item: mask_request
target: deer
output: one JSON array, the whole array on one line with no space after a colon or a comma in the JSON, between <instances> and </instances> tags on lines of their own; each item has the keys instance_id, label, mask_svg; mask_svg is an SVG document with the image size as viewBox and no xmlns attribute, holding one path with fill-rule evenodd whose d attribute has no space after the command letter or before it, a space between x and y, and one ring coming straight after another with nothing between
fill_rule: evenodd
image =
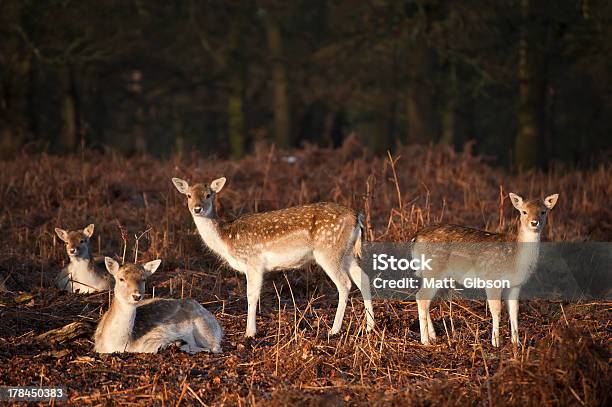
<instances>
[{"instance_id":1,"label":"deer","mask_svg":"<svg viewBox=\"0 0 612 407\"><path fill-rule=\"evenodd\" d=\"M496 233L453 224L434 225L423 228L417 232L413 238L412 257L427 253L432 257L431 270L423 270L419 272L421 277L442 279L450 277L463 284L467 278L483 277L491 281L505 279L509 287L490 286L486 288L487 301L492 317L492 326L491 342L494 347L500 347L499 323L502 305L501 297L505 290L511 330L511 342L516 346L520 345L518 326L519 295L521 287L532 275L537 264L541 234L546 225L549 212L556 205L559 195L554 193L541 200L525 200L517 194L509 193L511 204L520 212L518 231L514 233ZM431 302L438 288L421 286L416 295L418 310L421 344L428 345L436 340L436 335L429 311Z\"/></svg>"},{"instance_id":2,"label":"deer","mask_svg":"<svg viewBox=\"0 0 612 407\"><path fill-rule=\"evenodd\" d=\"M69 264L60 271L55 279L55 283L58 288L72 293L93 293L110 289L112 281L112 277L108 273L105 268L103 258L99 257L91 258L89 250L89 241L94 232L95 224L90 224L82 230L69 231L59 228L55 228L56 235L65 243L66 251L70 260Z\"/></svg>"},{"instance_id":3,"label":"deer","mask_svg":"<svg viewBox=\"0 0 612 407\"><path fill-rule=\"evenodd\" d=\"M107 312L102 316L94 335L95 351L99 353L156 353L170 344L177 342L185 343L179 349L190 354L201 352L221 353L222 328L214 316L199 303L192 299L165 299L157 298L145 299L145 282L159 267L161 260L155 260L142 265L127 263L121 266L112 258L106 256L105 261L108 272L115 278L114 297Z\"/></svg>"},{"instance_id":4,"label":"deer","mask_svg":"<svg viewBox=\"0 0 612 407\"><path fill-rule=\"evenodd\" d=\"M216 197L226 183L226 178L222 177L212 181L209 185L199 183L190 186L187 181L177 178L171 178L177 190L187 198L187 206L202 240L209 249L232 268L246 276L247 290L247 321L245 334L247 338L256 336L256 310L260 296L264 274L271 271L303 268L306 264L314 262L319 265L336 286L338 294L338 303L333 324L328 332L330 336L338 334L341 328L349 292L354 281L362 294L366 317L366 332L374 328L374 315L371 298L369 277L358 264L361 253L363 216L352 210L334 203L323 202L292 207L273 211L243 215L232 221L223 221L218 218L215 207Z\"/></svg>"}]
</instances>

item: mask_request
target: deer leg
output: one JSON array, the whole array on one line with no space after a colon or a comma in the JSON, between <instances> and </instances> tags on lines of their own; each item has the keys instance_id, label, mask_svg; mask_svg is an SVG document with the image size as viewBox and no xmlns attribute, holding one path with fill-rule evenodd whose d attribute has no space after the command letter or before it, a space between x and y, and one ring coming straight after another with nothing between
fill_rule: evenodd
<instances>
[{"instance_id":1,"label":"deer leg","mask_svg":"<svg viewBox=\"0 0 612 407\"><path fill-rule=\"evenodd\" d=\"M492 322L493 324L491 342L494 347L499 347L500 343L499 328L499 323L501 312L502 305L501 304L501 290L497 289L488 289L486 292L490 311L492 316Z\"/></svg>"},{"instance_id":2,"label":"deer leg","mask_svg":"<svg viewBox=\"0 0 612 407\"><path fill-rule=\"evenodd\" d=\"M435 344L436 339L436 335L433 323L432 324L431 315L429 311L427 313L427 322L428 334L430 338L430 340L434 342Z\"/></svg>"},{"instance_id":3,"label":"deer leg","mask_svg":"<svg viewBox=\"0 0 612 407\"><path fill-rule=\"evenodd\" d=\"M437 339L429 311L431 302L436 293L437 289L433 288L421 288L416 294L418 310L421 343L425 345L429 345Z\"/></svg>"},{"instance_id":4,"label":"deer leg","mask_svg":"<svg viewBox=\"0 0 612 407\"><path fill-rule=\"evenodd\" d=\"M332 280L336 286L338 291L338 304L333 325L329 332L329 335L335 335L340 331L344 315L349 292L352 285L351 280L347 274L341 269L339 261L335 261L329 256L316 251L314 254L315 260Z\"/></svg>"},{"instance_id":5,"label":"deer leg","mask_svg":"<svg viewBox=\"0 0 612 407\"><path fill-rule=\"evenodd\" d=\"M362 295L364 302L364 306L366 314L366 330L371 331L375 325L374 314L371 297L369 276L360 268L354 256L350 255L349 266L348 268L351 279L358 287Z\"/></svg>"},{"instance_id":6,"label":"deer leg","mask_svg":"<svg viewBox=\"0 0 612 407\"><path fill-rule=\"evenodd\" d=\"M510 289L508 294L507 305L509 315L511 330L511 340L514 345L520 345L519 335L518 330L518 316L519 304L518 300L520 288L518 287L514 287Z\"/></svg>"},{"instance_id":7,"label":"deer leg","mask_svg":"<svg viewBox=\"0 0 612 407\"><path fill-rule=\"evenodd\" d=\"M247 280L247 295L248 309L247 324L245 336L248 337L254 337L256 333L256 318L257 308L260 296L263 278L263 269L259 267L249 267L246 274Z\"/></svg>"}]
</instances>

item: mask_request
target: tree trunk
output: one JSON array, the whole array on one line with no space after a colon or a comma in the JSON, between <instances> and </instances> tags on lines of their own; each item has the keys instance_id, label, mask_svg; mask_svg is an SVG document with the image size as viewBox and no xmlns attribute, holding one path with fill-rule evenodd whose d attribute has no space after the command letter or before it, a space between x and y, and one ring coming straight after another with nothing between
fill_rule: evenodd
<instances>
[{"instance_id":1,"label":"tree trunk","mask_svg":"<svg viewBox=\"0 0 612 407\"><path fill-rule=\"evenodd\" d=\"M228 97L227 106L228 132L231 157L236 158L241 157L244 153L246 145L246 139L245 108L244 104L246 92L246 83L247 79L245 51L244 30L245 32L245 4L241 1L240 8L240 17L232 24L229 41L229 57L227 60L227 67L230 77L229 85L230 93Z\"/></svg>"},{"instance_id":2,"label":"tree trunk","mask_svg":"<svg viewBox=\"0 0 612 407\"><path fill-rule=\"evenodd\" d=\"M279 23L276 18L268 12L265 15L265 24L267 36L268 47L272 61L273 72L274 122L274 139L278 146L287 148L290 144L290 120L288 90L288 81L287 72L284 61L282 37Z\"/></svg>"},{"instance_id":3,"label":"tree trunk","mask_svg":"<svg viewBox=\"0 0 612 407\"><path fill-rule=\"evenodd\" d=\"M445 98L444 105L442 109L441 124L441 143L454 147L455 141L456 109L458 88L457 77L457 70L455 62L455 58L452 54L447 57L447 63L448 71L447 82L445 88ZM448 20L451 24L448 37L446 39L448 49L453 50L456 48L455 44L456 24L452 23L457 20L455 8L450 7L448 11Z\"/></svg>"},{"instance_id":4,"label":"tree trunk","mask_svg":"<svg viewBox=\"0 0 612 407\"><path fill-rule=\"evenodd\" d=\"M0 84L0 157L10 157L19 149L26 140L28 127L27 122L27 108L28 104L27 93L27 81L31 67L31 57L24 57L14 68L13 75L7 75Z\"/></svg>"},{"instance_id":5,"label":"tree trunk","mask_svg":"<svg viewBox=\"0 0 612 407\"><path fill-rule=\"evenodd\" d=\"M455 141L455 132L456 102L457 94L456 90L457 86L456 72L454 63L451 60L450 65L450 69L449 82L447 86L448 91L447 91L445 103L442 113L441 123L442 129L441 143L446 144L452 147Z\"/></svg>"},{"instance_id":6,"label":"tree trunk","mask_svg":"<svg viewBox=\"0 0 612 407\"><path fill-rule=\"evenodd\" d=\"M411 53L411 57L408 68L410 82L408 86L406 102L407 137L408 143L425 144L433 140L437 129L436 123L434 123L434 114L433 97L431 85L428 81L430 58L430 51L424 43L423 39L417 39Z\"/></svg>"},{"instance_id":7,"label":"tree trunk","mask_svg":"<svg viewBox=\"0 0 612 407\"><path fill-rule=\"evenodd\" d=\"M59 79L61 86L61 109L60 113L61 119L61 142L62 146L65 151L73 151L77 145L78 128L77 130L77 109L75 95L74 85L71 68L66 65L61 68L59 73L60 77Z\"/></svg>"},{"instance_id":8,"label":"tree trunk","mask_svg":"<svg viewBox=\"0 0 612 407\"><path fill-rule=\"evenodd\" d=\"M231 81L231 93L229 97L227 107L229 140L231 153L232 157L237 158L244 154L245 146L245 129L243 103L243 97L244 93L241 79L235 76Z\"/></svg>"},{"instance_id":9,"label":"tree trunk","mask_svg":"<svg viewBox=\"0 0 612 407\"><path fill-rule=\"evenodd\" d=\"M28 122L28 103L29 81L32 70L32 56L28 50L24 49L23 41L15 35L3 35L1 58L5 63L1 70L0 81L0 157L12 157L27 139L29 127ZM27 5L17 2L0 10L3 14L3 20L17 22L22 21L24 16L27 12Z\"/></svg>"},{"instance_id":10,"label":"tree trunk","mask_svg":"<svg viewBox=\"0 0 612 407\"><path fill-rule=\"evenodd\" d=\"M545 92L542 92L542 76L538 70L541 66L541 55L535 47L534 43L537 38L534 28L529 25L532 7L529 0L521 0L522 25L520 35L518 71L519 88L518 125L515 147L515 164L518 169L529 169L537 167L543 155L541 148L541 138L543 113L542 108L544 102Z\"/></svg>"}]
</instances>

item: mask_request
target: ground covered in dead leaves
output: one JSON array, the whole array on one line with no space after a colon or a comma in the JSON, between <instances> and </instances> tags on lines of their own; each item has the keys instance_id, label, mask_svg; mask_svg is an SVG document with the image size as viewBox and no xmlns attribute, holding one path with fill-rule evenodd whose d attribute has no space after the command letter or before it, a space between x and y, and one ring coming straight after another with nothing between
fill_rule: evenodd
<instances>
[{"instance_id":1,"label":"ground covered in dead leaves","mask_svg":"<svg viewBox=\"0 0 612 407\"><path fill-rule=\"evenodd\" d=\"M610 166L587 171L550 170L552 175L526 174L516 177L491 168L480 158L443 149L403 148L393 159L369 156L360 146L349 143L340 150L310 149L294 152L297 165L283 159L288 153L259 145L256 153L239 161L201 160L197 157L176 157L162 162L146 157L126 159L107 153L86 152L76 157L24 156L0 164L0 385L60 385L68 388L70 404L213 405L502 405L610 405L610 302L565 303L534 301L521 303L520 322L523 346L516 350L509 342L507 315L502 318L503 347L496 349L490 345L490 322L483 301L438 301L431 312L439 339L437 346L425 347L419 344L417 312L414 302L375 300L377 330L364 335L360 292L353 290L341 334L330 339L327 335L335 311L336 290L318 267L272 274L265 280L258 320L258 337L247 341L243 336L246 320L246 289L244 277L230 270L203 249L181 197L173 189L169 178L176 175L189 180L208 180L224 175L230 181L220 197L219 210L225 217L320 200L335 201L366 213L366 238L376 241L407 241L418 227L440 221L462 223L494 230L513 229L514 211L500 198L510 190L534 197L556 192L562 194L545 236L554 241L611 240ZM92 251L103 254L141 260L163 259L162 267L147 286L150 295L194 298L216 315L225 329L222 355L198 354L190 357L173 346L156 355L96 355L90 338L98 318L108 307L109 293L78 295L63 294L51 286L53 278L67 259L52 230L55 226L71 229L96 223ZM43 333L79 321L85 327L82 335L59 343L37 339Z\"/></svg>"}]
</instances>

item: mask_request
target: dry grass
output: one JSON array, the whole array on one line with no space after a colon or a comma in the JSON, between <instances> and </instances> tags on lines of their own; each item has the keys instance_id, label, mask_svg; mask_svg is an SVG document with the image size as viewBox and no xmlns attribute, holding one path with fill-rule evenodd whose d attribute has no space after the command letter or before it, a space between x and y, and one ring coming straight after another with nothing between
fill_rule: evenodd
<instances>
[{"instance_id":1,"label":"dry grass","mask_svg":"<svg viewBox=\"0 0 612 407\"><path fill-rule=\"evenodd\" d=\"M572 304L529 302L520 307L524 347L516 351L509 343L506 318L502 332L505 344L498 350L489 345L490 324L482 301L453 302L452 315L448 302L438 302L432 312L435 326L444 340L433 348L419 345L416 306L411 302L375 301L378 330L370 335L362 335L362 302L357 291L351 298L341 335L330 339L326 336L335 311L336 290L318 268L270 275L263 288L256 340L245 340L246 300L244 278L221 264L203 249L184 203L170 182L170 176L207 181L224 174L230 180L219 198L220 213L225 217L327 199L361 210L367 215L367 239L378 241L405 241L422 225L441 221L468 224L493 230L507 230L515 226L514 212L504 198L510 190L531 197L560 192L559 204L552 215L544 238L557 241L612 240L611 167L606 165L591 171L569 171L559 166L546 175L531 173L514 176L490 167L482 159L440 148L406 147L393 157L369 157L360 146L349 140L340 151L313 148L287 153L262 145L250 156L238 161L177 157L162 162L147 157L124 159L111 153L101 154L86 151L74 157L22 156L0 164L0 367L0 385L67 385L72 404L137 403L141 404L306 405L362 404L545 405L610 405L610 303ZM68 295L51 288L51 280L68 258L53 233L53 227L76 228L96 223L92 251L112 255L134 260L136 237L145 232L138 241L138 260L163 259L161 271L155 274L147 290L161 296L194 297L215 313L226 329L222 355L186 355L173 347L153 356L134 355L100 356L93 353L92 341L86 336L63 344L49 345L35 341L35 336L74 321L96 321L108 305L108 294ZM22 292L32 294L32 299L16 302ZM294 165L283 159L290 153L298 159Z\"/></svg>"}]
</instances>

